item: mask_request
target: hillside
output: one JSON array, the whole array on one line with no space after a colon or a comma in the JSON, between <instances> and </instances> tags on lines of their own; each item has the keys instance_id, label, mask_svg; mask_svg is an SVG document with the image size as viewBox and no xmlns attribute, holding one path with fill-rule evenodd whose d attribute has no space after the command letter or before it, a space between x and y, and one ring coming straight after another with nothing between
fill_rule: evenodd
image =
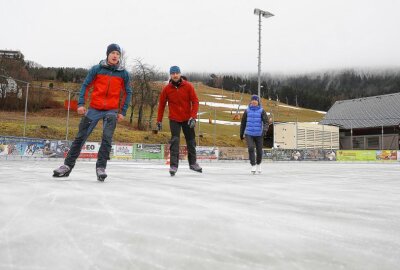
<instances>
[{"instance_id":1,"label":"hillside","mask_svg":"<svg viewBox=\"0 0 400 270\"><path fill-rule=\"evenodd\" d=\"M236 113L237 107L235 100L240 101L240 113L246 108L250 99L250 95L230 92L215 88L209 87L201 83L194 83L195 88L200 100L200 123L197 124L196 131L196 135L201 135L199 145L238 146L245 146L244 142L240 141L239 136L239 126L240 120L233 120ZM34 87L41 89L45 95L51 93L56 101L60 103L60 109L46 109L39 112L28 112L27 117L26 136L30 137L59 139L61 140L66 138L66 130L67 112L62 106L67 97L67 93L39 88L40 85L46 86L52 82L54 88L65 88L77 90L81 85L73 83L64 83L50 81L43 81L41 82L33 82ZM163 131L156 134L150 131L138 131L129 122L130 111L128 111L126 119L118 125L115 134L114 141L122 142L161 143L168 143L169 138L168 111L165 112L163 122ZM274 101L262 99L262 104L265 109L275 121L318 121L322 119L325 114L312 110L289 106L285 104ZM0 135L17 136L23 136L24 122L24 112L8 112L0 111ZM75 111L70 111L68 139L72 140L77 132L80 117ZM101 141L101 126L100 123L88 140L95 141ZM148 111L144 113L148 117ZM217 124L214 124L216 119Z\"/></svg>"}]
</instances>

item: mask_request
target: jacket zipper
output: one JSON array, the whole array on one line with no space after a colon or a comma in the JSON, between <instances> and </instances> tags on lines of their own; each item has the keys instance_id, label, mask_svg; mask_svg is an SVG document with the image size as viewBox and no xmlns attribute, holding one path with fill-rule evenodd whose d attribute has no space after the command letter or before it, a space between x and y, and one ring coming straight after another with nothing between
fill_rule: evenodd
<instances>
[{"instance_id":1,"label":"jacket zipper","mask_svg":"<svg viewBox=\"0 0 400 270\"><path fill-rule=\"evenodd\" d=\"M179 110L182 115L182 108L181 103L179 98L178 100L179 106ZM179 85L177 86L175 86L177 93L178 91L178 89Z\"/></svg>"},{"instance_id":2,"label":"jacket zipper","mask_svg":"<svg viewBox=\"0 0 400 270\"><path fill-rule=\"evenodd\" d=\"M106 106L106 101L108 94L108 93L110 86L112 75L113 72L111 70L109 77L108 86L106 92L106 94L104 100L104 109Z\"/></svg>"}]
</instances>

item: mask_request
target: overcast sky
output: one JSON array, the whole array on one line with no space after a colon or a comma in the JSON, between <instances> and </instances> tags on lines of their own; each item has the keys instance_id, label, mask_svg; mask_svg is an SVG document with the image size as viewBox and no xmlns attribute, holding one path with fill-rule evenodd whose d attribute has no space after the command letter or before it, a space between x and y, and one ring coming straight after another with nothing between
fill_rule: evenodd
<instances>
[{"instance_id":1,"label":"overcast sky","mask_svg":"<svg viewBox=\"0 0 400 270\"><path fill-rule=\"evenodd\" d=\"M22 51L27 59L32 60L44 66L69 67L89 67L98 63L100 59L105 58L106 46L110 43L118 43L125 49L130 60L141 57L147 63L157 66L160 70L165 71L172 65L179 65L183 72L257 72L258 24L258 17L252 14L255 7L272 12L276 16L262 20L262 72L276 72L285 73L317 71L323 69L400 67L400 1L396 0L199 0L144 0L107 0L80 1L74 0L63 1L51 0L0 0L0 49L17 49Z\"/></svg>"}]
</instances>

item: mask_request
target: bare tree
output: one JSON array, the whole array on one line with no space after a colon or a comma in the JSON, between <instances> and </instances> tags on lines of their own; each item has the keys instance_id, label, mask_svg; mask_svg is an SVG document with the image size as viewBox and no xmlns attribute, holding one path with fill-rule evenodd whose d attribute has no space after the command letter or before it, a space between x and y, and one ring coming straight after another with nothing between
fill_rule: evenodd
<instances>
[{"instance_id":1,"label":"bare tree","mask_svg":"<svg viewBox=\"0 0 400 270\"><path fill-rule=\"evenodd\" d=\"M154 67L144 63L141 59L136 59L133 70L133 85L135 94L132 97L131 104L131 124L133 119L133 110L136 106L138 116L137 125L138 129L143 130L147 128L151 128L150 122L153 117L155 108L158 102L158 98L160 93L159 88L155 82L155 79L158 77L157 72ZM149 125L146 126L145 123L144 111L147 106L150 110L149 121Z\"/></svg>"},{"instance_id":2,"label":"bare tree","mask_svg":"<svg viewBox=\"0 0 400 270\"><path fill-rule=\"evenodd\" d=\"M211 74L210 76L213 80L213 86L216 88L223 88L223 76L219 76L215 74Z\"/></svg>"},{"instance_id":3,"label":"bare tree","mask_svg":"<svg viewBox=\"0 0 400 270\"><path fill-rule=\"evenodd\" d=\"M157 106L159 97L161 92L161 90L160 92L161 86L160 86L156 88L158 89L154 89L151 91L151 95L149 97L150 115L149 113L149 128L152 129L153 118L156 106Z\"/></svg>"}]
</instances>

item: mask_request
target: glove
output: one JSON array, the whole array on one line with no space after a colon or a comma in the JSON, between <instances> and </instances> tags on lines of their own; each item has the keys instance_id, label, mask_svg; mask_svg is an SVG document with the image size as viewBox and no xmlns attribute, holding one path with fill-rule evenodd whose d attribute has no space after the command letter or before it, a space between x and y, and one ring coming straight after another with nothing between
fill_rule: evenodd
<instances>
[{"instance_id":1,"label":"glove","mask_svg":"<svg viewBox=\"0 0 400 270\"><path fill-rule=\"evenodd\" d=\"M160 131L162 130L162 122L157 122L156 126L157 124L157 130Z\"/></svg>"},{"instance_id":2,"label":"glove","mask_svg":"<svg viewBox=\"0 0 400 270\"><path fill-rule=\"evenodd\" d=\"M196 124L196 120L192 118L191 117L188 121L188 124L190 128L195 128Z\"/></svg>"},{"instance_id":3,"label":"glove","mask_svg":"<svg viewBox=\"0 0 400 270\"><path fill-rule=\"evenodd\" d=\"M262 137L265 137L267 133L268 130L264 129L262 133Z\"/></svg>"},{"instance_id":4,"label":"glove","mask_svg":"<svg viewBox=\"0 0 400 270\"><path fill-rule=\"evenodd\" d=\"M269 126L267 123L265 126L264 124L262 136L265 137L267 134L269 127Z\"/></svg>"}]
</instances>

